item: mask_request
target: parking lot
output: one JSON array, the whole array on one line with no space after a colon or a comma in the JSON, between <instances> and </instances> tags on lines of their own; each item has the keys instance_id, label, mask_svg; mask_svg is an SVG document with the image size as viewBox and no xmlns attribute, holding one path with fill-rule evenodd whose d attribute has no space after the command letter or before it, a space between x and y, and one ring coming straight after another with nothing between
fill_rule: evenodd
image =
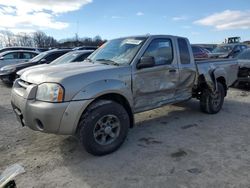
<instances>
[{"instance_id":1,"label":"parking lot","mask_svg":"<svg viewBox=\"0 0 250 188\"><path fill-rule=\"evenodd\" d=\"M18 187L118 187L147 187L194 188L206 187L213 188L250 187L250 98L250 92L246 89L230 89L222 110L219 114L213 115L202 114L199 110L199 102L194 100L181 104L162 108L136 115L136 127L130 130L127 140L117 152L101 157L95 157L85 152L74 137L51 135L35 132L26 127L21 127L17 121L10 105L10 88L0 83L0 172L13 163L19 163L25 168L26 172L18 177L16 181Z\"/></svg>"}]
</instances>

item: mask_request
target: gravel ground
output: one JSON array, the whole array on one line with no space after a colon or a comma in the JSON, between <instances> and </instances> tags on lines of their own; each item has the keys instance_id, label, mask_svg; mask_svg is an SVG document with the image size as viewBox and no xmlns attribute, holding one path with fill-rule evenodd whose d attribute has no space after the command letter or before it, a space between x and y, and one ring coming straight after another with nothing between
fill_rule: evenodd
<instances>
[{"instance_id":1,"label":"gravel ground","mask_svg":"<svg viewBox=\"0 0 250 188\"><path fill-rule=\"evenodd\" d=\"M108 188L115 187L123 188L134 187L204 188L250 188L250 92L246 90L230 89L222 111L214 116L200 113L198 101L194 100L178 105L165 107L136 115L136 127L130 130L127 140L117 152L103 157L95 157L85 152L74 137L66 136L61 136L45 134L33 131L26 127L21 127L17 122L10 104L10 89L0 82L0 171L4 170L8 165L19 163L25 168L26 172L15 179L19 188L34 187L75 187L104 187Z\"/></svg>"}]
</instances>

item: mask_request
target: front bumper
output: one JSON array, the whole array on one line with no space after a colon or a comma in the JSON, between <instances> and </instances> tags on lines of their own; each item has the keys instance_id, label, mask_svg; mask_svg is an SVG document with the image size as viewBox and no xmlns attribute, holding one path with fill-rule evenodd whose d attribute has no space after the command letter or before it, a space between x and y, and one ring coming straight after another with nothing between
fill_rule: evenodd
<instances>
[{"instance_id":1,"label":"front bumper","mask_svg":"<svg viewBox=\"0 0 250 188\"><path fill-rule=\"evenodd\" d=\"M11 95L11 101L13 109L16 114L19 121L23 126L27 126L35 131L39 131L47 133L61 134L68 135L74 135L80 118L82 113L87 106L90 102L89 100L79 101L73 101L61 103L51 103L39 101L35 100L35 94L37 89L37 85L30 85L26 88L18 87L18 79L14 84Z\"/></svg>"}]
</instances>

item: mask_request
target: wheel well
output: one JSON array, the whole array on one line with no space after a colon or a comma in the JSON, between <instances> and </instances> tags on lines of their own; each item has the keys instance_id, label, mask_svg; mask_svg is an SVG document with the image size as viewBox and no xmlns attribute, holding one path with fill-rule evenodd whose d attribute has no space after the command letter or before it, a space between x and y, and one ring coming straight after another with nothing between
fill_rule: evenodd
<instances>
[{"instance_id":1,"label":"wheel well","mask_svg":"<svg viewBox=\"0 0 250 188\"><path fill-rule=\"evenodd\" d=\"M131 129L134 125L134 117L133 112L131 108L129 103L125 97L119 94L113 93L109 93L111 94L106 94L98 97L93 100L87 107L84 111L83 113L85 113L86 109L91 105L98 100L109 100L114 101L122 105L125 109L129 115L130 121L130 127Z\"/></svg>"},{"instance_id":2,"label":"wheel well","mask_svg":"<svg viewBox=\"0 0 250 188\"><path fill-rule=\"evenodd\" d=\"M111 100L116 102L122 105L126 110L129 116L130 120L130 127L131 129L134 125L134 118L132 110L129 103L125 97L119 94L113 93L109 94L106 94L99 97L95 99L95 101L101 99Z\"/></svg>"},{"instance_id":3,"label":"wheel well","mask_svg":"<svg viewBox=\"0 0 250 188\"><path fill-rule=\"evenodd\" d=\"M216 79L216 81L222 84L224 88L225 92L225 97L227 94L227 88L228 90L227 86L226 81L224 77L220 77Z\"/></svg>"},{"instance_id":4,"label":"wheel well","mask_svg":"<svg viewBox=\"0 0 250 188\"><path fill-rule=\"evenodd\" d=\"M199 98L199 95L196 94L199 93L201 91L203 90L201 89L208 88L208 86L205 79L204 75L200 75L198 79L198 87L194 92L194 96L195 96ZM218 82L222 84L224 88L225 92L225 97L227 94L227 88L228 90L227 86L226 81L224 77L219 77L215 80Z\"/></svg>"}]
</instances>

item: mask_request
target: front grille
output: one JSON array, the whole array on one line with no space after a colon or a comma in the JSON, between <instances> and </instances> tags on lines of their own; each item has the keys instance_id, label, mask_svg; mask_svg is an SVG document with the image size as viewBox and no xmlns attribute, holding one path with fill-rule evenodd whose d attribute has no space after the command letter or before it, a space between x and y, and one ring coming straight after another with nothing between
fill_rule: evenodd
<instances>
[{"instance_id":1,"label":"front grille","mask_svg":"<svg viewBox=\"0 0 250 188\"><path fill-rule=\"evenodd\" d=\"M17 81L18 85L23 88L26 89L27 89L28 86L32 84L30 83L25 81L20 79L20 80Z\"/></svg>"},{"instance_id":2,"label":"front grille","mask_svg":"<svg viewBox=\"0 0 250 188\"><path fill-rule=\"evenodd\" d=\"M24 98L29 99L33 99L35 98L36 90L37 89L36 84L33 84L22 79L18 79L14 82L13 89L13 93L14 93Z\"/></svg>"}]
</instances>

